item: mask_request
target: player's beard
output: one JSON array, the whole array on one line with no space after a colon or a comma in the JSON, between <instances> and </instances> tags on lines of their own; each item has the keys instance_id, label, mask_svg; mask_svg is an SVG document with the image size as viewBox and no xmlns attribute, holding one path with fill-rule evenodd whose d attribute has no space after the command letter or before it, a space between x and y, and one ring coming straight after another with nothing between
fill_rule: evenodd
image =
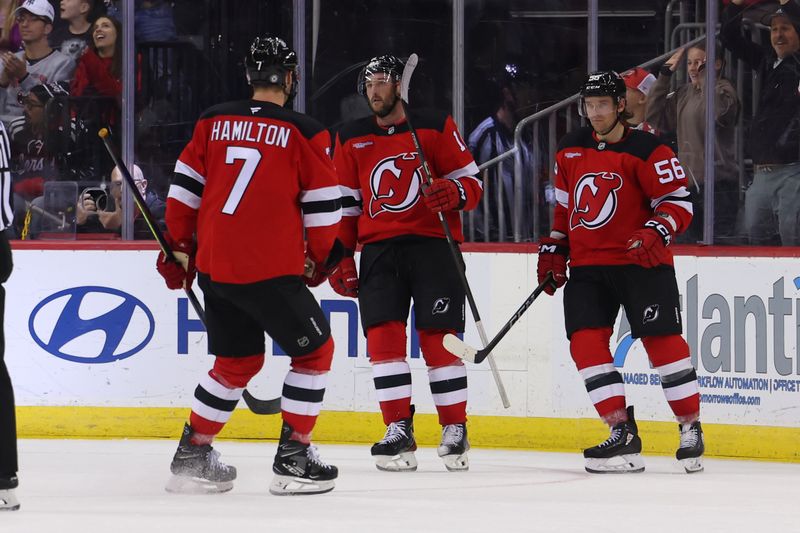
<instances>
[{"instance_id":1,"label":"player's beard","mask_svg":"<svg viewBox=\"0 0 800 533\"><path fill-rule=\"evenodd\" d=\"M369 104L374 114L380 118L383 118L389 115L393 111L399 100L396 95L392 95L391 100L389 101L383 100L380 102L374 102L370 101Z\"/></svg>"}]
</instances>

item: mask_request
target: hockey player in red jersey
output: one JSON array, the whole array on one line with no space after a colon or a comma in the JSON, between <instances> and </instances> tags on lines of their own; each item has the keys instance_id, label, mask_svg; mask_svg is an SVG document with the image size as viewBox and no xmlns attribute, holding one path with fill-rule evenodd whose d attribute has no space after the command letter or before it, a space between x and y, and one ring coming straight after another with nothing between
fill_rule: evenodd
<instances>
[{"instance_id":1,"label":"hockey player in red jersey","mask_svg":"<svg viewBox=\"0 0 800 533\"><path fill-rule=\"evenodd\" d=\"M571 354L597 412L612 429L608 440L584 451L587 472L643 472L642 448L631 406L626 406L622 376L614 366L609 344L619 307L623 306L634 338L641 339L653 367L658 370L666 398L680 425L680 444L676 454L688 473L701 471L704 447L696 372L690 360L689 347L681 335L680 303L670 244L675 235L687 229L692 216L692 206L686 184L686 175L674 153L655 136L631 129L620 119L626 91L624 80L613 70L591 74L581 89L580 110L592 125L565 135L558 148L555 171L556 211L551 236L540 241L537 275L540 283L552 272L555 284L547 289L549 295L564 284L565 321ZM567 280L567 260L570 274Z\"/></svg>"},{"instance_id":2,"label":"hockey player in red jersey","mask_svg":"<svg viewBox=\"0 0 800 533\"><path fill-rule=\"evenodd\" d=\"M466 422L467 376L463 363L443 348L442 339L448 333L463 331L465 295L437 213L443 213L457 242L463 241L459 211L475 208L483 192L477 167L451 117L441 112L413 112L413 122L433 177L433 185L425 185L421 163L410 134L400 96L400 79L404 65L397 57L386 55L372 58L359 75L358 88L375 115L345 124L337 135L334 158L342 190L343 217L339 237L348 253L329 280L336 293L359 299L362 325L367 338L367 349L372 366L376 393L387 429L384 437L370 449L379 470L398 471L416 470L410 366L406 360L406 323L412 298L414 302L414 322L428 370L431 391L443 430L438 452L448 470L468 470ZM357 241L363 244L358 276L353 256Z\"/></svg>"},{"instance_id":3,"label":"hockey player in red jersey","mask_svg":"<svg viewBox=\"0 0 800 533\"><path fill-rule=\"evenodd\" d=\"M185 257L185 269L159 255L157 266L172 290L192 283L195 267L204 298L209 352L216 357L213 367L196 388L190 417L171 465L173 476L166 490L220 492L232 489L237 469L222 463L210 443L229 419L250 379L263 367L265 352L265 330L291 358L291 367L285 379L281 404L283 424L273 469L275 475L269 490L274 494L320 493L332 490L338 469L323 462L309 439L321 406L334 349L328 322L307 286L322 284L336 261L336 237L341 217L341 200L337 178L330 156L330 135L317 121L283 106L294 96L297 86L297 56L281 39L271 36L255 38L245 61L249 83L253 86L253 98L212 107L198 119L192 138L178 159L167 202L166 219L171 247Z\"/></svg>"}]
</instances>

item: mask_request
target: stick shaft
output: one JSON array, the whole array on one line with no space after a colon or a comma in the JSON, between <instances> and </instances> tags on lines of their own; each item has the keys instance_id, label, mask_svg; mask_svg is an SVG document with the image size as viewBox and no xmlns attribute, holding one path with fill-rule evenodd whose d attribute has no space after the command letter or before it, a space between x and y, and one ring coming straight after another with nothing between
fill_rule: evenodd
<instances>
[{"instance_id":1,"label":"stick shaft","mask_svg":"<svg viewBox=\"0 0 800 533\"><path fill-rule=\"evenodd\" d=\"M158 243L165 256L176 262L177 261L171 249L151 212L147 206L135 182L126 165L117 154L110 142L109 137L100 135L106 149L116 166L120 171L133 197L135 203L139 209L151 232ZM202 323L206 326L204 310L193 290L189 287L185 287L184 290L191 304Z\"/></svg>"},{"instance_id":2,"label":"stick shaft","mask_svg":"<svg viewBox=\"0 0 800 533\"><path fill-rule=\"evenodd\" d=\"M552 274L548 275L525 300L490 342L486 343L484 348L478 351L475 361L477 363L481 362L488 357L491 365L491 352L518 321L536 299L544 290L547 285L553 283Z\"/></svg>"},{"instance_id":3,"label":"stick shaft","mask_svg":"<svg viewBox=\"0 0 800 533\"><path fill-rule=\"evenodd\" d=\"M487 336L480 317L478 309L463 267L464 263L459 246L455 240L448 222L443 213L439 211L438 217L443 229L461 282L464 289L473 318L484 346L487 344ZM407 101L407 92L411 74L416 65L416 54L411 54L414 58L409 73L403 72L401 96L401 101L411 137L421 161L424 179L429 186L433 180L426 158L410 116ZM493 358L489 357L491 371L504 407L510 407L509 399L495 362Z\"/></svg>"},{"instance_id":4,"label":"stick shaft","mask_svg":"<svg viewBox=\"0 0 800 533\"><path fill-rule=\"evenodd\" d=\"M106 134L100 136L107 151L122 175L130 191L133 195L134 200L149 228L166 257L170 258L177 263L174 254L137 187L133 178L124 162L118 157ZM280 413L281 398L262 400L252 397L249 392L245 390L245 402L255 414L267 415ZM201 322L207 328L204 310L193 290L189 287L184 287L185 293Z\"/></svg>"}]
</instances>

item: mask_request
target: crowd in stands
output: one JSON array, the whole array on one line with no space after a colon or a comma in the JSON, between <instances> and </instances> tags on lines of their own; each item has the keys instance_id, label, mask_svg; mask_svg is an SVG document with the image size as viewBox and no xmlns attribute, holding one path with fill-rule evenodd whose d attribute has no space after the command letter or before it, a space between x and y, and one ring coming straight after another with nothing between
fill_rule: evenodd
<instances>
[{"instance_id":1,"label":"crowd in stands","mask_svg":"<svg viewBox=\"0 0 800 533\"><path fill-rule=\"evenodd\" d=\"M730 0L722 11L720 41L715 51L715 129L713 203L713 244L735 244L800 246L800 79L800 8L795 0L781 0L777 6L756 1ZM621 73L627 87L625 117L629 126L662 136L673 142L693 195L694 217L691 226L677 241L690 245L703 241L706 217L705 110L706 53L704 41L680 49L652 72L638 67ZM482 164L513 147L513 126L533 110L523 113L510 113L508 103L513 101L514 83L505 83L496 94L501 98L494 113L476 127L470 135L470 146L477 162ZM744 137L744 159L740 161L736 151L736 137L742 106L734 85L721 75L726 50L757 74L761 89ZM472 237L477 241L497 240L499 228L505 226L505 240L509 240L509 222L500 224L501 215L509 218L510 198L491 199L487 225L482 212ZM742 34L743 17L768 27L771 33L768 43L758 44ZM503 186L507 191L513 180L513 172L507 164L501 172L494 166L484 177L490 190ZM680 68L686 68L688 84L672 87L673 74ZM744 183L739 182L740 166L746 169ZM530 239L531 231L522 233L522 240ZM536 169L529 169L525 175L533 175ZM542 172L545 182L550 171Z\"/></svg>"},{"instance_id":2,"label":"crowd in stands","mask_svg":"<svg viewBox=\"0 0 800 533\"><path fill-rule=\"evenodd\" d=\"M77 236L120 235L122 205L118 177L96 134L101 127L109 127L118 142L122 103L122 0L0 0L0 120L10 134L14 175L15 231L17 238L47 238L59 229ZM800 246L800 38L800 9L795 0L781 0L778 11L757 1L732 0L723 4L719 45L715 51L716 135L713 194L713 243ZM627 87L625 116L630 126L672 140L693 194L694 218L691 226L678 240L689 245L703 241L706 224L705 103L706 53L703 41L680 49L663 64L650 69L634 68L621 73ZM515 183L514 156L483 174L487 195L466 225L468 241L530 241L548 227L547 213L553 204L546 125L542 123L536 148L529 128L517 158L526 176L543 176L536 192L530 179ZM467 124L468 145L479 165L514 148L514 130L519 121L553 103L540 90L541 73L527 71L524 56L507 56L498 72L488 73L480 93L492 112ZM148 127L175 111L165 98L136 110L136 137L139 184L151 184L141 192L158 210L170 173L166 164L147 164L149 148L163 146L166 127L182 128L178 120L160 130ZM172 12L180 2L134 0L136 44L172 42L182 33ZM745 120L744 158L736 150L746 99L723 74L726 53L757 73L761 88L758 102ZM148 81L138 70L148 60L159 77L169 78L164 87L183 86L187 99L202 89L169 69L169 54L137 59L136 99ZM760 46L742 34L743 18L770 27L770 39ZM137 223L134 215L134 233L137 238L150 237ZM538 198L541 220L533 221L534 198ZM77 201L65 207L60 196L74 194ZM676 72L686 72L686 83L675 85ZM521 207L522 223L517 228L512 214ZM166 141L179 144L182 129ZM74 188L64 188L63 182L75 182Z\"/></svg>"},{"instance_id":3,"label":"crowd in stands","mask_svg":"<svg viewBox=\"0 0 800 533\"><path fill-rule=\"evenodd\" d=\"M74 238L82 235L93 238L120 237L123 209L121 178L97 137L100 127L110 128L113 137L121 121L122 69L122 25L116 16L121 14L115 2L98 0L1 0L0 5L0 117L11 141L15 222L13 230L17 238ZM155 35L163 35L163 2L141 2L137 0L137 13L158 22L141 24L143 29ZM147 181L138 165L134 172L137 186L157 216L163 216L163 202L147 189ZM150 238L149 231L142 231L139 211L134 214L134 237Z\"/></svg>"}]
</instances>

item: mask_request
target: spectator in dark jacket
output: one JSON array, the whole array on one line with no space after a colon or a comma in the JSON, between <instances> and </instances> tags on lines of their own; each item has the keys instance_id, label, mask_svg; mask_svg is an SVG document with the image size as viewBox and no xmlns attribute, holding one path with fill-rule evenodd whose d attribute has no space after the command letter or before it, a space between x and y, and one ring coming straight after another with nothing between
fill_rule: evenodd
<instances>
[{"instance_id":1,"label":"spectator in dark jacket","mask_svg":"<svg viewBox=\"0 0 800 533\"><path fill-rule=\"evenodd\" d=\"M760 74L761 84L760 97L750 131L749 146L754 166L753 183L746 193L744 215L744 224L750 243L758 245L781 244L787 246L800 246L800 94L798 90L800 83L800 8L794 1L780 0L781 6L765 20L770 24L770 47L759 45L741 36L741 20L744 0L731 0L731 4L723 11L721 35L723 44Z\"/></svg>"}]
</instances>

